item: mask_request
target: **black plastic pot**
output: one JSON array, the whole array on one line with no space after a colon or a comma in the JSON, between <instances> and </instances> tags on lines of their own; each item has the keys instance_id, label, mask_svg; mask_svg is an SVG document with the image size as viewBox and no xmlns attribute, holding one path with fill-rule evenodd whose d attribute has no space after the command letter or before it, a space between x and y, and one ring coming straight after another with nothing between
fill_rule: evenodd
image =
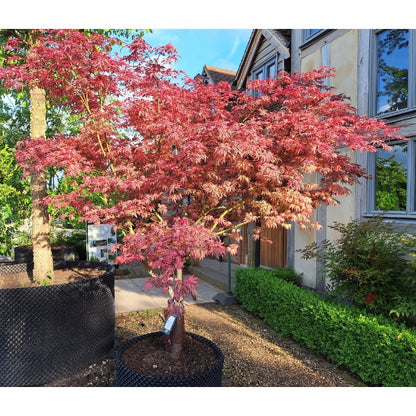
<instances>
[{"instance_id":1,"label":"black plastic pot","mask_svg":"<svg viewBox=\"0 0 416 416\"><path fill-rule=\"evenodd\" d=\"M80 262L61 262L55 265L56 270L65 266L103 269L103 276L73 283L47 286L0 289L0 386L33 386L42 385L74 374L107 354L113 349L115 341L114 267L102 263ZM30 266L21 264L0 267L0 274L16 273L19 268L23 269Z\"/></svg>"},{"instance_id":2,"label":"black plastic pot","mask_svg":"<svg viewBox=\"0 0 416 416\"><path fill-rule=\"evenodd\" d=\"M211 341L201 336L191 333L186 333L199 342L209 345L215 353L217 358L215 364L208 370L203 373L180 377L154 377L141 374L128 368L121 359L122 353L128 348L146 338L151 337L160 337L160 331L151 333L136 337L131 339L122 345L116 352L116 386L119 387L220 387L221 383L224 357L219 347Z\"/></svg>"},{"instance_id":3,"label":"black plastic pot","mask_svg":"<svg viewBox=\"0 0 416 416\"><path fill-rule=\"evenodd\" d=\"M78 260L79 256L74 246L66 244L52 244L51 249L54 262L55 261L74 261ZM33 263L33 248L30 244L30 246L22 246L14 248L14 263L26 263L28 264Z\"/></svg>"}]
</instances>

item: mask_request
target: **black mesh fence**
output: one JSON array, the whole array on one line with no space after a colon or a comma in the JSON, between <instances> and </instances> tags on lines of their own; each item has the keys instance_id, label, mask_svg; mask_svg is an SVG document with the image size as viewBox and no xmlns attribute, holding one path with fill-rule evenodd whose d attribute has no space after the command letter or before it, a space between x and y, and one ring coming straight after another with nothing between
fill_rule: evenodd
<instances>
[{"instance_id":1,"label":"black mesh fence","mask_svg":"<svg viewBox=\"0 0 416 416\"><path fill-rule=\"evenodd\" d=\"M219 347L211 341L199 335L191 333L186 333L199 342L207 344L212 348L216 355L217 359L214 365L208 370L202 373L181 377L154 377L143 375L128 368L121 359L122 353L131 346L143 339L149 337L159 337L161 332L154 332L136 337L131 339L122 345L116 352L116 386L119 387L221 387L221 382L224 357Z\"/></svg>"},{"instance_id":2,"label":"black mesh fence","mask_svg":"<svg viewBox=\"0 0 416 416\"><path fill-rule=\"evenodd\" d=\"M71 267L96 268L103 269L102 276L73 283L46 286L0 289L0 386L37 386L72 375L108 353L114 347L115 337L114 280L114 266L97 263L85 262L55 262L55 269ZM15 270L15 266L30 268L30 265L11 265L1 267L0 274Z\"/></svg>"},{"instance_id":3,"label":"black mesh fence","mask_svg":"<svg viewBox=\"0 0 416 416\"><path fill-rule=\"evenodd\" d=\"M15 263L7 263L3 264L0 264L0 276L5 275L9 275L27 272L30 272L33 268L33 264Z\"/></svg>"}]
</instances>

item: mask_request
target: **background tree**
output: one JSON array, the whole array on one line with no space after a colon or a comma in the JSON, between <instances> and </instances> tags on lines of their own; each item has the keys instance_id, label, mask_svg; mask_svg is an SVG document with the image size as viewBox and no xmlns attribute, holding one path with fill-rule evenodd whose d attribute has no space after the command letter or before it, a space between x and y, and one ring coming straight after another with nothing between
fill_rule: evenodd
<instances>
[{"instance_id":1,"label":"background tree","mask_svg":"<svg viewBox=\"0 0 416 416\"><path fill-rule=\"evenodd\" d=\"M15 162L15 149L6 144L4 138L0 136L0 254L11 254L14 242L14 236L17 231L18 227L28 215L30 206L30 200L27 181L21 181L22 172Z\"/></svg>"},{"instance_id":2,"label":"background tree","mask_svg":"<svg viewBox=\"0 0 416 416\"><path fill-rule=\"evenodd\" d=\"M45 200L59 207L70 206L87 222L114 224L126 233L120 248L119 263L137 260L146 263L152 274L144 288L157 287L170 294L169 312L179 315L172 347L172 357L180 359L183 336L184 298L196 295L197 279L193 276L184 279L181 272L188 258L202 259L208 255L220 255L226 251L218 236L228 233L238 241L240 226L260 220L265 227L290 227L293 222L303 227L319 228L319 224L310 221L314 211L322 203L337 204L337 197L348 194L350 186L366 176L364 169L340 153L339 147L347 146L354 151L376 151L376 145L388 150L384 141L394 138L394 129L379 121L359 116L343 99L324 86L323 79L334 74L327 70L292 75L283 74L277 79L253 81L248 88L262 92L255 97L232 90L228 84L206 85L201 81L187 79L183 86L177 80L185 75L172 70L172 62L178 58L172 45L152 48L142 39L136 39L128 45L129 53L122 59L108 53L104 38L97 34L90 36L68 31L55 33L60 38L59 49L51 38L42 39L31 62L32 76L42 74L42 85L51 95L63 98L73 111L82 115L82 129L77 136L58 135L52 140L33 138L20 143L18 157L27 174L47 167L62 168L73 189ZM237 250L234 243L227 250ZM313 180L319 174L320 182Z\"/></svg>"},{"instance_id":3,"label":"background tree","mask_svg":"<svg viewBox=\"0 0 416 416\"><path fill-rule=\"evenodd\" d=\"M0 34L0 65L12 70L7 82L3 83L1 91L3 96L7 93L8 98L13 102L14 111L11 117L7 117L11 111L4 112L0 120L7 131L6 142L10 142L8 146L12 146L24 136L37 137L50 137L63 131L64 126L73 133L80 127L73 123L77 118L69 115L63 107L55 99L54 106L48 105L47 96L47 91L39 87L39 79L24 73L29 70L30 65L27 60L32 56L39 37L51 36L56 32L41 30L1 29ZM32 238L34 262L34 278L40 278L49 275L53 272L53 262L50 244L50 228L51 218L46 205L41 203L48 193L48 181L50 189L54 172L40 170L32 173L29 183L31 199ZM107 37L115 35L128 39L134 37L143 35L145 31L141 30L86 30L80 30L86 36L91 36L94 32ZM7 209L2 211L3 216L1 220L10 223L8 212L16 206L7 200ZM14 221L14 229L20 224ZM7 105L3 100L2 102L3 109ZM10 251L11 239L7 245ZM14 220L22 218L14 215ZM113 38L112 45L118 42ZM9 197L15 193L8 193ZM10 110L10 106L6 109Z\"/></svg>"}]
</instances>

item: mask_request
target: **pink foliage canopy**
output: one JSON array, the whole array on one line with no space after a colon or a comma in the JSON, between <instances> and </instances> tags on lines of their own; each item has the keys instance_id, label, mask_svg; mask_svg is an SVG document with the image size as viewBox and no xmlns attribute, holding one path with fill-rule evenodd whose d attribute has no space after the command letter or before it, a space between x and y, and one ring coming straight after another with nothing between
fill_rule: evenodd
<instances>
[{"instance_id":1,"label":"pink foliage canopy","mask_svg":"<svg viewBox=\"0 0 416 416\"><path fill-rule=\"evenodd\" d=\"M335 75L332 70L324 69L290 75L284 72L274 79L252 81L247 87L259 93L253 95L233 90L229 84L206 85L199 79L191 79L171 68L177 56L172 44L152 49L141 37L122 47L129 51L122 58L110 51L116 41L98 34L86 35L76 30L45 30L26 58L1 69L0 75L8 87L35 86L45 89L50 100L82 116L81 133L74 137L60 135L52 138L34 137L21 140L17 157L27 174L50 165L61 170L73 182L70 190L47 200L57 207L70 206L87 222L115 224L126 233L117 262L144 261L156 272L145 287L155 286L173 292L170 308L181 311L182 298L196 295L197 280L193 277L179 281L174 278L175 271L183 268L187 259L223 254L225 249L218 236L229 232L238 241L238 227L258 220L267 227L290 227L292 223L318 228L319 224L310 222L313 212L322 203L337 204L337 197L348 195L350 186L367 176L363 168L341 154L340 147L348 147L354 151L376 151L377 147L388 148L385 142L396 137L394 129L377 120L358 115L342 96L325 87L324 80ZM19 43L11 38L9 48L18 52ZM235 252L235 243L227 249Z\"/></svg>"}]
</instances>

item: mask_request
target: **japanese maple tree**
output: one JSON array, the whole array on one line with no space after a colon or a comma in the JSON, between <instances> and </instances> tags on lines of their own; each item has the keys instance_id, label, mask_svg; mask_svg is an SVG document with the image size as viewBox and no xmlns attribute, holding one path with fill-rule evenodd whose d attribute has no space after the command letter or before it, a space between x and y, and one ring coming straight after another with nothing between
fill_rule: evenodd
<instances>
[{"instance_id":1,"label":"japanese maple tree","mask_svg":"<svg viewBox=\"0 0 416 416\"><path fill-rule=\"evenodd\" d=\"M152 273L144 288L157 287L170 294L169 312L179 315L176 326L182 335L173 339L172 357L180 358L183 332L184 298L197 295L197 278L181 276L186 260L193 258L200 260L209 255L223 255L226 249L218 237L227 233L238 242L240 226L258 221L267 227L291 227L292 223L318 228L319 224L311 222L312 213L322 203L337 204L337 197L347 195L349 187L367 176L365 170L340 152L340 147L348 147L354 151L376 151L377 147L388 148L385 142L395 137L394 129L377 120L359 116L344 98L325 86L324 79L334 75L332 70L323 69L303 74L280 74L278 78L252 81L248 86L258 94L235 91L226 82L215 86L205 84L199 79L193 80L174 70L172 64L178 58L172 45L152 48L141 37L126 45L128 52L123 58L110 54L99 34L88 37L78 32L57 32L60 47L54 47L54 38L46 38L36 51L36 56L31 63L32 72L49 94L67 102L75 112L83 115L83 126L79 135L72 137L61 135L49 140L34 138L21 142L18 157L27 174L49 166L62 169L72 189L45 201L58 207L70 206L87 222L114 224L125 233L117 262L126 263L136 260L146 263ZM226 250L235 251L238 244L233 244Z\"/></svg>"}]
</instances>

